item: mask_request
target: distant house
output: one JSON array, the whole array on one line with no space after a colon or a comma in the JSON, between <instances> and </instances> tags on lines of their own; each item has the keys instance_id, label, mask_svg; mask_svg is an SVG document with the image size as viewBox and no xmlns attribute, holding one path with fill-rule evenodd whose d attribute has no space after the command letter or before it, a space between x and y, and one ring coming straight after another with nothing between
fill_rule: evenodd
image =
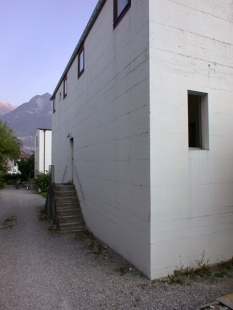
<instances>
[{"instance_id":1,"label":"distant house","mask_svg":"<svg viewBox=\"0 0 233 310\"><path fill-rule=\"evenodd\" d=\"M49 165L51 165L51 145L52 133L51 129L44 129L38 128L36 132L35 139L35 166L34 164L35 175L36 177L37 172L41 172L46 173L44 172L49 171Z\"/></svg>"},{"instance_id":2,"label":"distant house","mask_svg":"<svg viewBox=\"0 0 233 310\"><path fill-rule=\"evenodd\" d=\"M21 172L19 171L17 161L8 159L7 162L7 173L10 174L17 174Z\"/></svg>"},{"instance_id":3,"label":"distant house","mask_svg":"<svg viewBox=\"0 0 233 310\"><path fill-rule=\"evenodd\" d=\"M12 160L8 159L7 164L7 173L10 174L14 174L21 173L18 168L18 163L16 163L24 159L28 159L30 156L31 155L27 153L22 150L20 152L19 158L16 160Z\"/></svg>"},{"instance_id":4,"label":"distant house","mask_svg":"<svg viewBox=\"0 0 233 310\"><path fill-rule=\"evenodd\" d=\"M204 255L210 264L229 259L233 256L233 102L233 8L231 0L208 1L172 0L100 0L69 61L53 93L52 161L55 166L55 182L73 182L77 190L86 224L95 235L119 253L151 279L167 275L180 267L196 267L196 262Z\"/></svg>"}]
</instances>

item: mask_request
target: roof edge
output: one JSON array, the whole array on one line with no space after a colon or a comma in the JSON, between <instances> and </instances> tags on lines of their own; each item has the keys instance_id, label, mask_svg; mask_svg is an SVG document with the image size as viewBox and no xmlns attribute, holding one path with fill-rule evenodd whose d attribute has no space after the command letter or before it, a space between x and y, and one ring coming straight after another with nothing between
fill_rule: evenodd
<instances>
[{"instance_id":1,"label":"roof edge","mask_svg":"<svg viewBox=\"0 0 233 310\"><path fill-rule=\"evenodd\" d=\"M37 128L36 130L50 131L52 131L52 129L44 128Z\"/></svg>"},{"instance_id":2,"label":"roof edge","mask_svg":"<svg viewBox=\"0 0 233 310\"><path fill-rule=\"evenodd\" d=\"M79 40L65 69L53 93L50 99L51 100L53 100L61 84L75 59L79 51L88 35L94 24L105 3L108 0L99 0L87 24Z\"/></svg>"}]
</instances>

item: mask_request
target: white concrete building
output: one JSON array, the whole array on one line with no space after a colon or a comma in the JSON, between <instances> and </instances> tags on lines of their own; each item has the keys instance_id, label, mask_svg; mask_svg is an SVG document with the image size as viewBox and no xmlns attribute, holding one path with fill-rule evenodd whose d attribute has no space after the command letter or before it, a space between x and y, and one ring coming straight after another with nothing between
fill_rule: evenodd
<instances>
[{"instance_id":1,"label":"white concrete building","mask_svg":"<svg viewBox=\"0 0 233 310\"><path fill-rule=\"evenodd\" d=\"M35 163L34 167L35 175L36 177L37 172L41 172L46 173L44 172L49 171L49 167L51 164L51 153L52 133L51 129L44 129L38 128L36 132L35 139Z\"/></svg>"},{"instance_id":2,"label":"white concrete building","mask_svg":"<svg viewBox=\"0 0 233 310\"><path fill-rule=\"evenodd\" d=\"M233 86L233 5L231 0L205 0L201 1L185 0L100 0L62 75L52 96L54 102L52 162L55 166L55 182L72 181L76 186L86 224L95 235L119 253L151 279L165 276L182 267L196 267L196 262L204 254L211 264L230 259L233 255Z\"/></svg>"}]
</instances>

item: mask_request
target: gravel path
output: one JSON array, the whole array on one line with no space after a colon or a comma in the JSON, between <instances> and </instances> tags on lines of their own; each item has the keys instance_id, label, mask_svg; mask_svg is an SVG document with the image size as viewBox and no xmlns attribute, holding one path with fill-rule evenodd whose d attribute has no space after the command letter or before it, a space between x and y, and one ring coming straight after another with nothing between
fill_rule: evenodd
<instances>
[{"instance_id":1,"label":"gravel path","mask_svg":"<svg viewBox=\"0 0 233 310\"><path fill-rule=\"evenodd\" d=\"M233 290L233 277L228 277L214 284L198 283L194 282L188 285L171 284L160 282L152 283L130 266L121 258L109 249L103 246L90 236L84 234L80 236L73 234L63 234L49 229L50 224L46 221L39 220L39 214L45 202L44 198L23 188L17 190L12 186L6 186L0 193L0 304L0 309L26 309L60 309L64 310L77 309L81 310L98 309L156 309L160 310L185 309L195 309L199 306L213 301L222 295L229 293Z\"/></svg>"}]
</instances>

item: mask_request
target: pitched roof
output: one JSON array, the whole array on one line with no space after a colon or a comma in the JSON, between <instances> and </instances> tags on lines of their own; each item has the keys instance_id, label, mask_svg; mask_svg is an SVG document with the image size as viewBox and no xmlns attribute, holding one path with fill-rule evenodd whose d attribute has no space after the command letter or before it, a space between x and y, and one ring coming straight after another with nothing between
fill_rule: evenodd
<instances>
[{"instance_id":1,"label":"pitched roof","mask_svg":"<svg viewBox=\"0 0 233 310\"><path fill-rule=\"evenodd\" d=\"M28 159L30 156L31 155L27 153L22 150L21 149L19 159Z\"/></svg>"}]
</instances>

